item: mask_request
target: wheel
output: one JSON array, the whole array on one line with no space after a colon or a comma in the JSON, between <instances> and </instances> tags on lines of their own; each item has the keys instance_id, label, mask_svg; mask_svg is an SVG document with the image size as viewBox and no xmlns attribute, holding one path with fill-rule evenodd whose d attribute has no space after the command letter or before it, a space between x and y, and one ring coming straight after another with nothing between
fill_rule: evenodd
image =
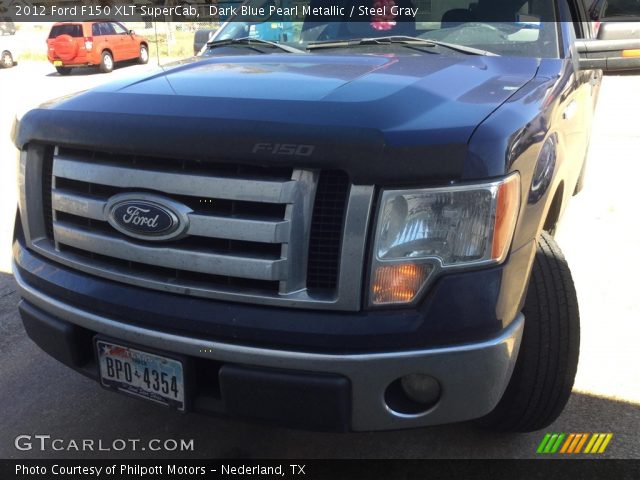
<instances>
[{"instance_id":1,"label":"wheel","mask_svg":"<svg viewBox=\"0 0 640 480\"><path fill-rule=\"evenodd\" d=\"M61 75L64 76L66 76L70 74L72 69L69 67L55 67L57 72Z\"/></svg>"},{"instance_id":2,"label":"wheel","mask_svg":"<svg viewBox=\"0 0 640 480\"><path fill-rule=\"evenodd\" d=\"M141 45L140 47L140 51L139 58L138 60L140 64L147 64L149 60L149 54L148 49L146 45Z\"/></svg>"},{"instance_id":3,"label":"wheel","mask_svg":"<svg viewBox=\"0 0 640 480\"><path fill-rule=\"evenodd\" d=\"M101 62L99 66L99 68L100 72L105 73L111 73L114 67L114 63L113 58L111 53L105 50L102 54Z\"/></svg>"},{"instance_id":4,"label":"wheel","mask_svg":"<svg viewBox=\"0 0 640 480\"><path fill-rule=\"evenodd\" d=\"M7 51L3 51L1 56L0 59L0 66L2 66L2 68L9 68L13 66L14 65L14 61L11 52Z\"/></svg>"},{"instance_id":5,"label":"wheel","mask_svg":"<svg viewBox=\"0 0 640 480\"><path fill-rule=\"evenodd\" d=\"M555 241L548 233L543 232L538 244L523 312L525 317L524 331L520 349L512 377L502 398L495 409L486 417L480 420L481 424L494 430L520 432L535 431L548 426L560 415L570 396L578 364L580 335L578 302L571 274L565 259Z\"/></svg>"}]
</instances>

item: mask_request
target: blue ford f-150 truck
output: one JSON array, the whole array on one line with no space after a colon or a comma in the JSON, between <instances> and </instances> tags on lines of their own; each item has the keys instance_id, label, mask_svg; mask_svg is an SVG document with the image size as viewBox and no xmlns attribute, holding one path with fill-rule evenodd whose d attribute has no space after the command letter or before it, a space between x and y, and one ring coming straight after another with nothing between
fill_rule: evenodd
<instances>
[{"instance_id":1,"label":"blue ford f-150 truck","mask_svg":"<svg viewBox=\"0 0 640 480\"><path fill-rule=\"evenodd\" d=\"M47 353L106 387L179 410L219 413L311 429L363 431L404 428L475 419L495 429L521 431L540 429L556 419L569 398L578 361L580 316L570 272L552 236L569 199L582 187L592 118L607 53L625 46L593 40L584 5L578 0L474 2L441 1L414 17L372 17L370 21L342 21L336 17L279 18L272 28L287 31L279 40L261 38L255 22L233 18L218 31L202 55L153 74L114 83L40 106L15 121L14 140L19 152L20 195L14 246L14 271L22 299L19 308L28 335Z\"/></svg>"}]
</instances>

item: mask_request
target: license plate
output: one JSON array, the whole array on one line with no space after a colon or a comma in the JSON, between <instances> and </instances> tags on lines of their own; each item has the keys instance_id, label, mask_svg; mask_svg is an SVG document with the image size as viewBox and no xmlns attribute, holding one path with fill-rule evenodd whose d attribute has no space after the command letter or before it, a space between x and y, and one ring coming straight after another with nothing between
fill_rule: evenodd
<instances>
[{"instance_id":1,"label":"license plate","mask_svg":"<svg viewBox=\"0 0 640 480\"><path fill-rule=\"evenodd\" d=\"M96 344L100 373L101 382L103 386L158 403L183 411L185 410L185 396L183 366L181 362L175 359L154 354L102 340L97 340Z\"/></svg>"},{"instance_id":2,"label":"license plate","mask_svg":"<svg viewBox=\"0 0 640 480\"><path fill-rule=\"evenodd\" d=\"M55 60L53 63L54 66L59 67L63 66L63 62L59 60Z\"/></svg>"}]
</instances>

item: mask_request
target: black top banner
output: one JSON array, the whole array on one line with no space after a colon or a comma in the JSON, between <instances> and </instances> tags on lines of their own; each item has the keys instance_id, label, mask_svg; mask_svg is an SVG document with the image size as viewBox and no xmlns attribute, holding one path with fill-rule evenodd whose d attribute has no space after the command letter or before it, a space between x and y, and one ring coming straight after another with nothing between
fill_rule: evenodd
<instances>
[{"instance_id":1,"label":"black top banner","mask_svg":"<svg viewBox=\"0 0 640 480\"><path fill-rule=\"evenodd\" d=\"M18 22L49 22L102 20L106 19L124 22L207 22L246 21L253 22L276 21L329 21L370 22L373 18L378 21L465 22L513 22L534 24L545 21L556 21L555 0L545 0L534 2L523 0L462 1L450 0L194 0L190 1L170 0L149 0L84 2L71 0L48 0L37 2L25 2L10 0L0 0L0 20Z\"/></svg>"}]
</instances>

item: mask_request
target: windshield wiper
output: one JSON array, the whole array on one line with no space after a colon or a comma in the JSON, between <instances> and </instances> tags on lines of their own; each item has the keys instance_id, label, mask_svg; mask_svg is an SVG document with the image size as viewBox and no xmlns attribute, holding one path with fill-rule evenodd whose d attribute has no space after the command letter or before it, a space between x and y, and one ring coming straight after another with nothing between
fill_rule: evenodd
<instances>
[{"instance_id":1,"label":"windshield wiper","mask_svg":"<svg viewBox=\"0 0 640 480\"><path fill-rule=\"evenodd\" d=\"M257 46L267 46L279 49L289 53L305 53L304 51L287 45L279 44L280 43L260 39L247 37L240 38L234 38L218 40L210 40L207 44L208 47L214 48L222 46L234 45Z\"/></svg>"},{"instance_id":2,"label":"windshield wiper","mask_svg":"<svg viewBox=\"0 0 640 480\"><path fill-rule=\"evenodd\" d=\"M347 48L355 46L370 45L380 45L399 44L409 46L416 46L433 48L436 47L441 47L467 54L473 55L494 56L499 56L492 52L462 45L454 44L416 37L408 36L388 36L384 37L363 38L344 40L335 40L309 43L307 46L308 50L327 48Z\"/></svg>"}]
</instances>

